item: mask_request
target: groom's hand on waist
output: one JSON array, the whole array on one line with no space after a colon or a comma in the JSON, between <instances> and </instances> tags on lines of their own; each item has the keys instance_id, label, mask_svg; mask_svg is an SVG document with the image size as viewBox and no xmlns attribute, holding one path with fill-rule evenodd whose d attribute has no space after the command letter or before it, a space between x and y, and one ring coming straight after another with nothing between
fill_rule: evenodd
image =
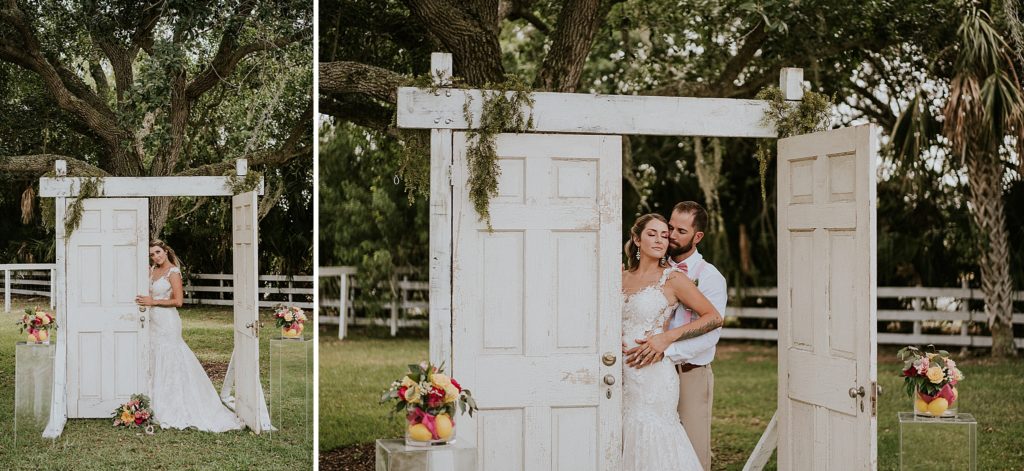
<instances>
[{"instance_id":1,"label":"groom's hand on waist","mask_svg":"<svg viewBox=\"0 0 1024 471\"><path fill-rule=\"evenodd\" d=\"M640 368L659 362L664 358L664 352L668 345L662 346L656 337L660 334L654 336L636 340L637 346L625 351L626 357L626 364L631 367Z\"/></svg>"}]
</instances>

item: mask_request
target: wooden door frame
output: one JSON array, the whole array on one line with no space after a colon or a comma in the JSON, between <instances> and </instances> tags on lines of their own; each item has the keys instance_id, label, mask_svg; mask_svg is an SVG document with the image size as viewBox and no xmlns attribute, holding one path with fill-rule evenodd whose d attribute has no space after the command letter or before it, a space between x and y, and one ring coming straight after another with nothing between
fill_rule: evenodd
<instances>
[{"instance_id":1,"label":"wooden door frame","mask_svg":"<svg viewBox=\"0 0 1024 471\"><path fill-rule=\"evenodd\" d=\"M453 131L478 128L483 105L483 90L452 88L453 62L451 53L435 53L431 55L432 88L400 87L397 91L397 123L399 128L427 129L431 131L429 250L429 309L430 361L435 364L452 365L452 333L453 195L452 187ZM531 112L534 122L531 132L550 133L640 135L779 138L774 124L761 120L770 105L769 101L709 98L638 96L534 92ZM786 101L796 103L803 99L803 68L783 68L780 72L779 86ZM776 445L776 419L774 415L748 462L748 468L760 469L757 463L764 455L770 456Z\"/></svg>"},{"instance_id":2,"label":"wooden door frame","mask_svg":"<svg viewBox=\"0 0 1024 471\"><path fill-rule=\"evenodd\" d=\"M97 178L101 191L99 197L120 198L170 196L234 196L231 183L236 178L248 175L248 162L244 159L236 160L236 177L220 176L131 177L103 177ZM66 254L67 235L65 231L66 205L68 200L78 197L85 178L67 176L67 165L65 160L55 160L55 177L40 177L40 197L51 197L55 199L55 281L55 311L67 315ZM43 433L43 437L54 439L60 436L67 421L67 342L59 335L56 340L56 351L54 361L54 380L49 421ZM264 181L261 177L255 190L259 196L264 194Z\"/></svg>"}]
</instances>

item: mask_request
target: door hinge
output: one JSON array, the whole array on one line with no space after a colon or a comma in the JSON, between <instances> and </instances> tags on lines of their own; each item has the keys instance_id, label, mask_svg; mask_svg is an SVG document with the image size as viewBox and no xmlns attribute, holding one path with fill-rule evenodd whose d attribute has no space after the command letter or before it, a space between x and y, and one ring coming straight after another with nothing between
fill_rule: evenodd
<instances>
[{"instance_id":1,"label":"door hinge","mask_svg":"<svg viewBox=\"0 0 1024 471\"><path fill-rule=\"evenodd\" d=\"M870 397L871 407L871 417L877 417L877 403L879 388L877 382L871 382L871 393Z\"/></svg>"}]
</instances>

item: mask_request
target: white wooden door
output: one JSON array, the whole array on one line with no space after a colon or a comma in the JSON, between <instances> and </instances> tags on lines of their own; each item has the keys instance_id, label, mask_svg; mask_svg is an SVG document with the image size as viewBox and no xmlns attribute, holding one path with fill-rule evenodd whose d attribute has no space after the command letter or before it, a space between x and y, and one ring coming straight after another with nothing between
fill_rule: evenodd
<instances>
[{"instance_id":1,"label":"white wooden door","mask_svg":"<svg viewBox=\"0 0 1024 471\"><path fill-rule=\"evenodd\" d=\"M107 418L117 406L129 400L132 394L149 394L149 312L135 304L136 295L149 295L148 275L148 200L144 198L100 198L84 200L80 224L68 240L66 266L67 292L67 314L64 320L67 338L67 401L69 418Z\"/></svg>"},{"instance_id":2,"label":"white wooden door","mask_svg":"<svg viewBox=\"0 0 1024 471\"><path fill-rule=\"evenodd\" d=\"M466 414L457 418L459 439L478 444L480 468L490 471L556 469L618 470L621 452L621 305L621 138L617 136L502 134L495 139L500 169L498 195L490 200L493 233L479 218L468 196L465 133L453 133L453 295L452 326L453 376L473 391L481 410L472 420ZM609 354L613 364L602 364L602 355Z\"/></svg>"},{"instance_id":3,"label":"white wooden door","mask_svg":"<svg viewBox=\"0 0 1024 471\"><path fill-rule=\"evenodd\" d=\"M233 267L234 350L235 400L235 411L245 424L256 433L261 433L260 407L262 403L259 367L258 286L258 235L257 196L255 192L246 192L232 197L232 245Z\"/></svg>"},{"instance_id":4,"label":"white wooden door","mask_svg":"<svg viewBox=\"0 0 1024 471\"><path fill-rule=\"evenodd\" d=\"M778 469L806 470L849 469L875 470L877 463L876 430L876 180L877 138L872 124L780 139L778 145L778 198L779 408Z\"/></svg>"}]
</instances>

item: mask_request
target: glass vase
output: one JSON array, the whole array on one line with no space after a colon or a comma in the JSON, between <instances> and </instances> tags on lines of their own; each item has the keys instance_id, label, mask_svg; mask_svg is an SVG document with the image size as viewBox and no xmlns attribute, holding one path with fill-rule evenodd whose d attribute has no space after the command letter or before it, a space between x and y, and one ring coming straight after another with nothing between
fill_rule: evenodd
<instances>
[{"instance_id":1,"label":"glass vase","mask_svg":"<svg viewBox=\"0 0 1024 471\"><path fill-rule=\"evenodd\" d=\"M950 404L947 400L946 408L943 408L941 402L936 402L940 399L946 400L944 398L928 396L919 390L913 399L913 409L916 416L925 417L951 418L957 416L958 394L954 387L955 400Z\"/></svg>"},{"instance_id":2,"label":"glass vase","mask_svg":"<svg viewBox=\"0 0 1024 471\"><path fill-rule=\"evenodd\" d=\"M431 447L455 443L456 429L454 420L450 415L442 413L435 416L417 409L407 413L407 423L405 437L405 445L410 446Z\"/></svg>"}]
</instances>

